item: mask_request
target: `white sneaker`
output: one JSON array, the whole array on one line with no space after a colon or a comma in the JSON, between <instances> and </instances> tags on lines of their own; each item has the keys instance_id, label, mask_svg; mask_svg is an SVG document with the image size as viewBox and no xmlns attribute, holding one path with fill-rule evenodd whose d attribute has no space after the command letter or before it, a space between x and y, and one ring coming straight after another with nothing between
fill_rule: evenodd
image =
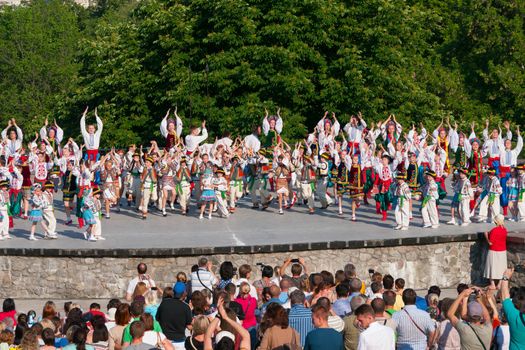
<instances>
[{"instance_id":1,"label":"white sneaker","mask_svg":"<svg viewBox=\"0 0 525 350\"><path fill-rule=\"evenodd\" d=\"M392 228L395 230L399 230L403 227L400 225L398 225Z\"/></svg>"},{"instance_id":2,"label":"white sneaker","mask_svg":"<svg viewBox=\"0 0 525 350\"><path fill-rule=\"evenodd\" d=\"M90 236L88 240L88 241L93 242L97 241L97 238L93 237L95 236Z\"/></svg>"},{"instance_id":3,"label":"white sneaker","mask_svg":"<svg viewBox=\"0 0 525 350\"><path fill-rule=\"evenodd\" d=\"M204 218L203 215L200 215L199 218L199 220L202 220Z\"/></svg>"},{"instance_id":4,"label":"white sneaker","mask_svg":"<svg viewBox=\"0 0 525 350\"><path fill-rule=\"evenodd\" d=\"M175 210L175 208L173 202L170 203L170 208L171 210Z\"/></svg>"},{"instance_id":5,"label":"white sneaker","mask_svg":"<svg viewBox=\"0 0 525 350\"><path fill-rule=\"evenodd\" d=\"M207 218L209 219L207 220L211 220L212 219L212 215L210 213Z\"/></svg>"},{"instance_id":6,"label":"white sneaker","mask_svg":"<svg viewBox=\"0 0 525 350\"><path fill-rule=\"evenodd\" d=\"M83 234L84 239L87 240L88 239L88 235L87 231L84 231Z\"/></svg>"},{"instance_id":7,"label":"white sneaker","mask_svg":"<svg viewBox=\"0 0 525 350\"><path fill-rule=\"evenodd\" d=\"M409 229L408 228L407 226L404 226L400 228L401 231L405 231Z\"/></svg>"},{"instance_id":8,"label":"white sneaker","mask_svg":"<svg viewBox=\"0 0 525 350\"><path fill-rule=\"evenodd\" d=\"M9 234L4 237L7 239L12 239L12 235L11 237Z\"/></svg>"},{"instance_id":9,"label":"white sneaker","mask_svg":"<svg viewBox=\"0 0 525 350\"><path fill-rule=\"evenodd\" d=\"M431 227L432 229L436 229L439 228L439 225L432 225Z\"/></svg>"},{"instance_id":10,"label":"white sneaker","mask_svg":"<svg viewBox=\"0 0 525 350\"><path fill-rule=\"evenodd\" d=\"M0 241L4 240L7 238L4 236L0 236Z\"/></svg>"},{"instance_id":11,"label":"white sneaker","mask_svg":"<svg viewBox=\"0 0 525 350\"><path fill-rule=\"evenodd\" d=\"M463 222L460 226L464 227L469 225L471 223L469 222Z\"/></svg>"},{"instance_id":12,"label":"white sneaker","mask_svg":"<svg viewBox=\"0 0 525 350\"><path fill-rule=\"evenodd\" d=\"M424 223L423 228L429 228L433 226L430 224L425 224Z\"/></svg>"},{"instance_id":13,"label":"white sneaker","mask_svg":"<svg viewBox=\"0 0 525 350\"><path fill-rule=\"evenodd\" d=\"M95 238L98 240L102 240L102 241L107 239L103 238L105 237L99 236Z\"/></svg>"},{"instance_id":14,"label":"white sneaker","mask_svg":"<svg viewBox=\"0 0 525 350\"><path fill-rule=\"evenodd\" d=\"M519 222L525 222L525 218L521 218L523 219L519 220Z\"/></svg>"},{"instance_id":15,"label":"white sneaker","mask_svg":"<svg viewBox=\"0 0 525 350\"><path fill-rule=\"evenodd\" d=\"M49 234L49 238L54 239L58 239L58 237L56 233L51 233L53 234Z\"/></svg>"},{"instance_id":16,"label":"white sneaker","mask_svg":"<svg viewBox=\"0 0 525 350\"><path fill-rule=\"evenodd\" d=\"M33 241L37 241L38 240L35 236L31 236L30 235L29 240Z\"/></svg>"},{"instance_id":17,"label":"white sneaker","mask_svg":"<svg viewBox=\"0 0 525 350\"><path fill-rule=\"evenodd\" d=\"M281 215L285 214L284 213L282 209L279 209L279 214Z\"/></svg>"},{"instance_id":18,"label":"white sneaker","mask_svg":"<svg viewBox=\"0 0 525 350\"><path fill-rule=\"evenodd\" d=\"M456 221L454 218L452 219L446 223L449 225L457 225Z\"/></svg>"}]
</instances>

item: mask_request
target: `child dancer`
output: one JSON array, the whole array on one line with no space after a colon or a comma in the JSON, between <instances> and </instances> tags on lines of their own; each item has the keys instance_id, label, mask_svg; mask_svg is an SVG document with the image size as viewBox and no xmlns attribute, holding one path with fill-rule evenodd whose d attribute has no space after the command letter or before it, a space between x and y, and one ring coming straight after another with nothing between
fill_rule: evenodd
<instances>
[{"instance_id":1,"label":"child dancer","mask_svg":"<svg viewBox=\"0 0 525 350\"><path fill-rule=\"evenodd\" d=\"M435 229L439 227L439 219L437 207L436 202L439 199L438 186L435 180L437 174L431 170L425 171L426 178L426 182L422 188L422 192L423 200L422 205L423 227L426 228L431 228Z\"/></svg>"},{"instance_id":2,"label":"child dancer","mask_svg":"<svg viewBox=\"0 0 525 350\"><path fill-rule=\"evenodd\" d=\"M480 196L482 199L479 205L480 209L479 208L478 222L483 222L487 220L489 212L490 211L492 218L500 214L500 195L502 194L502 190L500 182L496 174L496 169L492 168L487 170L488 179L483 184L482 193Z\"/></svg>"},{"instance_id":3,"label":"child dancer","mask_svg":"<svg viewBox=\"0 0 525 350\"><path fill-rule=\"evenodd\" d=\"M46 224L43 221L42 210L45 205L45 200L42 193L42 185L39 183L35 183L32 187L32 194L30 202L31 206L31 210L28 219L32 223L29 240L35 241L39 240L35 236L36 226L40 221L45 233L47 230Z\"/></svg>"},{"instance_id":4,"label":"child dancer","mask_svg":"<svg viewBox=\"0 0 525 350\"><path fill-rule=\"evenodd\" d=\"M352 201L351 207L352 211L352 215L351 220L356 222L356 210L359 206L362 199L364 195L363 190L363 185L361 181L362 180L361 167L359 163L359 154L354 154L352 157L352 163L349 170L349 189L350 197Z\"/></svg>"},{"instance_id":5,"label":"child dancer","mask_svg":"<svg viewBox=\"0 0 525 350\"><path fill-rule=\"evenodd\" d=\"M43 217L46 223L46 228L44 238L57 239L56 228L56 219L54 214L53 203L53 199L54 185L52 181L47 181L44 186L43 199L44 197L43 213L42 211Z\"/></svg>"},{"instance_id":6,"label":"child dancer","mask_svg":"<svg viewBox=\"0 0 525 350\"><path fill-rule=\"evenodd\" d=\"M66 215L66 225L72 225L71 215L71 211L73 208L73 204L75 196L77 193L77 178L75 173L79 173L75 169L74 161L67 161L66 169L63 175L62 182L63 201Z\"/></svg>"},{"instance_id":7,"label":"child dancer","mask_svg":"<svg viewBox=\"0 0 525 350\"><path fill-rule=\"evenodd\" d=\"M9 180L2 180L0 183L0 240L10 239L9 231L10 205L8 188L9 188Z\"/></svg>"},{"instance_id":8,"label":"child dancer","mask_svg":"<svg viewBox=\"0 0 525 350\"><path fill-rule=\"evenodd\" d=\"M287 201L289 194L289 190L288 183L290 176L290 170L288 166L284 162L284 156L279 154L277 166L275 172L276 192L278 196L279 206L279 214L282 215L284 214L283 209L283 204Z\"/></svg>"},{"instance_id":9,"label":"child dancer","mask_svg":"<svg viewBox=\"0 0 525 350\"><path fill-rule=\"evenodd\" d=\"M91 124L86 127L86 121L85 121L88 110L87 106L81 118L80 123L81 131L86 148L87 152L87 159L91 161L98 161L98 148L99 148L101 133L102 135L103 125L102 121L98 115L96 107L95 109L95 115L97 124L97 128L96 126Z\"/></svg>"},{"instance_id":10,"label":"child dancer","mask_svg":"<svg viewBox=\"0 0 525 350\"><path fill-rule=\"evenodd\" d=\"M89 226L87 231L84 234L84 238L91 242L99 240L106 240L101 234L101 223L100 219L101 211L101 204L100 199L101 191L99 188L95 188L92 192L88 193L84 198L83 205L83 217L85 224Z\"/></svg>"},{"instance_id":11,"label":"child dancer","mask_svg":"<svg viewBox=\"0 0 525 350\"><path fill-rule=\"evenodd\" d=\"M204 171L201 177L200 183L202 192L200 198L201 202L200 213L199 219L203 219L206 206L209 206L208 220L209 218L211 221L213 208L216 198L215 193L213 185L213 174L211 168L207 167Z\"/></svg>"},{"instance_id":12,"label":"child dancer","mask_svg":"<svg viewBox=\"0 0 525 350\"><path fill-rule=\"evenodd\" d=\"M227 206L227 195L228 185L227 181L225 177L225 172L222 168L218 168L216 172L216 177L212 180L215 188L215 192L217 204L217 210L220 216L223 217L228 218L229 214Z\"/></svg>"},{"instance_id":13,"label":"child dancer","mask_svg":"<svg viewBox=\"0 0 525 350\"><path fill-rule=\"evenodd\" d=\"M396 200L395 214L396 226L393 228L396 230L408 230L409 225L410 221L410 208L409 204L411 199L412 194L410 189L406 181L406 173L399 173L396 177L396 183L391 190L393 195Z\"/></svg>"},{"instance_id":14,"label":"child dancer","mask_svg":"<svg viewBox=\"0 0 525 350\"><path fill-rule=\"evenodd\" d=\"M511 217L510 216L509 221L516 222L518 221L518 214L519 216L518 207L519 190L518 177L518 167L514 167L511 171L511 175L507 182L508 198L508 205Z\"/></svg>"},{"instance_id":15,"label":"child dancer","mask_svg":"<svg viewBox=\"0 0 525 350\"><path fill-rule=\"evenodd\" d=\"M461 226L466 226L471 223L470 218L470 204L471 198L474 198L474 193L470 182L467 176L469 172L467 168L460 168L458 176L459 178L455 181L453 185L454 195L452 202L452 207L451 212L452 218L447 224L457 225L458 224L455 219L455 210L457 210L458 215Z\"/></svg>"}]
</instances>

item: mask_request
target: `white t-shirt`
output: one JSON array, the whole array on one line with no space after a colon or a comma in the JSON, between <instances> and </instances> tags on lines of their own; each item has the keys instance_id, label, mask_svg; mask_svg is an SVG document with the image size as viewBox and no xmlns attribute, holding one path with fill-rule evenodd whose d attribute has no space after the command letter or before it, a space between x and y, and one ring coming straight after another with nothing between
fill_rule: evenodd
<instances>
[{"instance_id":1,"label":"white t-shirt","mask_svg":"<svg viewBox=\"0 0 525 350\"><path fill-rule=\"evenodd\" d=\"M391 328L381 325L376 322L372 322L368 328L361 333L359 337L358 350L395 350L395 336L394 332Z\"/></svg>"},{"instance_id":2,"label":"white t-shirt","mask_svg":"<svg viewBox=\"0 0 525 350\"><path fill-rule=\"evenodd\" d=\"M152 330L145 332L143 337L142 342L149 345L156 346L159 341L160 343L166 339L166 336L161 332L158 333ZM160 337L160 342L159 340Z\"/></svg>"},{"instance_id":3,"label":"white t-shirt","mask_svg":"<svg viewBox=\"0 0 525 350\"><path fill-rule=\"evenodd\" d=\"M144 282L149 288L154 287L156 286L154 281L150 278L148 279L149 275L140 275L131 280L128 285L127 290L127 294L133 294L133 293L138 282Z\"/></svg>"}]
</instances>

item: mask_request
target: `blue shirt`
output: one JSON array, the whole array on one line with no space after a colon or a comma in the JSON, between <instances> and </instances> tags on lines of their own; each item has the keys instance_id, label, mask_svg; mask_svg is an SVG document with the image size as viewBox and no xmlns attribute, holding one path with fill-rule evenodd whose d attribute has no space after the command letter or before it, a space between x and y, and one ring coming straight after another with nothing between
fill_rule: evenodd
<instances>
[{"instance_id":1,"label":"blue shirt","mask_svg":"<svg viewBox=\"0 0 525 350\"><path fill-rule=\"evenodd\" d=\"M425 311L427 310L428 306L426 299L422 297L418 296L416 296L416 305L418 309Z\"/></svg>"},{"instance_id":2,"label":"blue shirt","mask_svg":"<svg viewBox=\"0 0 525 350\"><path fill-rule=\"evenodd\" d=\"M301 345L305 345L306 336L310 331L314 330L314 326L312 320L312 313L310 309L303 306L304 305L296 304L291 307L289 314L289 326L296 330L299 334L301 343Z\"/></svg>"},{"instance_id":3,"label":"blue shirt","mask_svg":"<svg viewBox=\"0 0 525 350\"><path fill-rule=\"evenodd\" d=\"M503 300L503 311L508 321L510 332L510 350L525 350L525 315L522 314L520 318L520 311L515 307L510 298Z\"/></svg>"},{"instance_id":4,"label":"blue shirt","mask_svg":"<svg viewBox=\"0 0 525 350\"><path fill-rule=\"evenodd\" d=\"M351 309L350 302L346 298L344 299L337 299L333 304L333 310L335 314L341 317L343 317L351 313Z\"/></svg>"},{"instance_id":5,"label":"blue shirt","mask_svg":"<svg viewBox=\"0 0 525 350\"><path fill-rule=\"evenodd\" d=\"M317 328L308 333L305 341L304 350L324 350L328 349L333 350L344 350L343 338L342 334L338 332L331 328Z\"/></svg>"}]
</instances>

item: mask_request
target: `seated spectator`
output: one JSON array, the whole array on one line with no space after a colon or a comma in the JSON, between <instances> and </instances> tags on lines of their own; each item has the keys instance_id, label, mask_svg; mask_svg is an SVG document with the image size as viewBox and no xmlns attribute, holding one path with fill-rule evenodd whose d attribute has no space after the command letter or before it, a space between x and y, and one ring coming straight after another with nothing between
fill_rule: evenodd
<instances>
[{"instance_id":1,"label":"seated spectator","mask_svg":"<svg viewBox=\"0 0 525 350\"><path fill-rule=\"evenodd\" d=\"M20 345L20 349L27 350L38 350L40 346L39 341L39 332L35 329L28 329L24 334L21 340ZM64 347L64 349L69 350L74 350L77 348L75 347ZM94 349L90 349L88 350L92 350Z\"/></svg>"},{"instance_id":2,"label":"seated spectator","mask_svg":"<svg viewBox=\"0 0 525 350\"><path fill-rule=\"evenodd\" d=\"M173 289L173 298L164 298L158 308L156 318L162 328L157 329L154 325L154 330L159 332L163 331L166 336L173 344L175 349L182 348L186 339L185 332L191 327L192 319L192 315L190 307L183 301L186 295L186 286L181 282L177 282Z\"/></svg>"},{"instance_id":3,"label":"seated spectator","mask_svg":"<svg viewBox=\"0 0 525 350\"><path fill-rule=\"evenodd\" d=\"M279 304L273 303L268 306L265 316L266 329L264 331L261 342L258 348L260 350L271 350L278 347L286 345L299 345L300 341L299 334L294 329L289 326L289 320L285 309Z\"/></svg>"},{"instance_id":4,"label":"seated spectator","mask_svg":"<svg viewBox=\"0 0 525 350\"><path fill-rule=\"evenodd\" d=\"M417 308L415 304L417 295L413 289L405 289L402 296L405 306L403 311L395 313L392 318L397 324L397 350L425 350L432 345L435 329L434 323L426 312Z\"/></svg>"},{"instance_id":5,"label":"seated spectator","mask_svg":"<svg viewBox=\"0 0 525 350\"><path fill-rule=\"evenodd\" d=\"M124 348L126 350L152 350L155 348L149 344L143 343L143 338L145 331L145 324L141 321L133 321L130 326L131 344Z\"/></svg>"},{"instance_id":6,"label":"seated spectator","mask_svg":"<svg viewBox=\"0 0 525 350\"><path fill-rule=\"evenodd\" d=\"M218 280L212 270L213 264L205 257L201 257L198 262L198 266L196 270L192 272L190 276L191 292L200 291L204 289L208 289L211 291L218 282Z\"/></svg>"},{"instance_id":7,"label":"seated spectator","mask_svg":"<svg viewBox=\"0 0 525 350\"><path fill-rule=\"evenodd\" d=\"M357 326L357 322L355 314L350 314L343 318L344 326L343 333L345 349L348 350L357 350L360 330ZM351 306L352 310L356 310L360 306L366 303L367 300L365 296L359 295L353 298L351 302Z\"/></svg>"},{"instance_id":8,"label":"seated spectator","mask_svg":"<svg viewBox=\"0 0 525 350\"><path fill-rule=\"evenodd\" d=\"M39 320L39 321L45 319L50 319L58 315L57 309L55 303L52 301L47 301L44 306L43 309L42 314Z\"/></svg>"},{"instance_id":9,"label":"seated spectator","mask_svg":"<svg viewBox=\"0 0 525 350\"><path fill-rule=\"evenodd\" d=\"M293 259L289 258L290 259L285 260L283 264L280 268L280 274L281 278L289 278L294 286L302 290L306 290L306 281L308 278L308 272L307 267L303 258L296 259L298 261L292 264L292 263ZM292 265L291 270L291 276L286 274L286 270L290 264Z\"/></svg>"},{"instance_id":10,"label":"seated spectator","mask_svg":"<svg viewBox=\"0 0 525 350\"><path fill-rule=\"evenodd\" d=\"M395 350L395 334L393 329L376 321L375 316L375 312L372 306L365 304L356 309L355 312L356 319L359 326L363 330L359 337L358 350ZM382 299L376 299L377 302L382 302Z\"/></svg>"},{"instance_id":11,"label":"seated spectator","mask_svg":"<svg viewBox=\"0 0 525 350\"><path fill-rule=\"evenodd\" d=\"M491 319L488 310L481 301L481 290L469 288L464 290L457 298L451 306L447 313L448 318L459 334L462 349L489 349L492 337L492 328ZM455 315L461 303L467 303L467 317L466 321L461 320ZM469 296L474 292L477 296L475 301L469 301Z\"/></svg>"},{"instance_id":12,"label":"seated spectator","mask_svg":"<svg viewBox=\"0 0 525 350\"><path fill-rule=\"evenodd\" d=\"M377 299L372 300L370 304L374 312L375 321L381 325L388 327L392 329L395 334L397 326L395 321L385 312L385 304L384 300L380 298L375 298Z\"/></svg>"},{"instance_id":13,"label":"seated spectator","mask_svg":"<svg viewBox=\"0 0 525 350\"><path fill-rule=\"evenodd\" d=\"M210 324L209 318L203 315L195 316L192 323L192 329L191 336L187 337L185 341L185 349L190 350L204 350L204 339L206 331Z\"/></svg>"},{"instance_id":14,"label":"seated spectator","mask_svg":"<svg viewBox=\"0 0 525 350\"><path fill-rule=\"evenodd\" d=\"M326 349L343 350L343 338L342 334L329 327L328 323L329 311L321 305L317 304L312 309L312 318L315 329L308 333L305 341L304 350L322 350Z\"/></svg>"},{"instance_id":15,"label":"seated spectator","mask_svg":"<svg viewBox=\"0 0 525 350\"><path fill-rule=\"evenodd\" d=\"M130 309L129 304L121 303L117 308L115 315L115 326L109 330L109 350L122 350L122 342L124 330L126 326L128 326L131 320Z\"/></svg>"},{"instance_id":16,"label":"seated spectator","mask_svg":"<svg viewBox=\"0 0 525 350\"><path fill-rule=\"evenodd\" d=\"M16 315L17 313L14 300L11 298L6 298L3 302L2 308L2 312L0 312L0 322L7 318L11 318L13 321L13 326L17 327L16 326L17 324Z\"/></svg>"},{"instance_id":17,"label":"seated spectator","mask_svg":"<svg viewBox=\"0 0 525 350\"><path fill-rule=\"evenodd\" d=\"M344 317L351 313L350 301L348 300L350 292L348 285L345 283L339 283L335 288L337 299L333 304L333 309L336 315L340 317Z\"/></svg>"},{"instance_id":18,"label":"seated spectator","mask_svg":"<svg viewBox=\"0 0 525 350\"><path fill-rule=\"evenodd\" d=\"M93 329L89 332L86 339L86 343L91 345L97 350L104 350L109 348L109 332L105 324L105 318L100 315L95 315L91 321L91 325Z\"/></svg>"},{"instance_id":19,"label":"seated spectator","mask_svg":"<svg viewBox=\"0 0 525 350\"><path fill-rule=\"evenodd\" d=\"M142 341L144 343L152 346L158 348L169 350L174 349L171 343L161 331L154 331L154 320L151 314L144 313L140 316L140 320L144 325L144 329L145 329Z\"/></svg>"},{"instance_id":20,"label":"seated spectator","mask_svg":"<svg viewBox=\"0 0 525 350\"><path fill-rule=\"evenodd\" d=\"M125 299L129 302L133 301L133 296L136 286L140 282L144 282L148 290L152 288L152 287L156 287L154 280L147 274L147 265L144 263L139 263L137 266L137 270L138 276L133 279L129 282L126 293Z\"/></svg>"},{"instance_id":21,"label":"seated spectator","mask_svg":"<svg viewBox=\"0 0 525 350\"><path fill-rule=\"evenodd\" d=\"M17 320L17 325L15 329L15 332L14 345L19 345L22 339L24 334L29 328L28 324L27 323L27 315L23 313L22 313L18 315Z\"/></svg>"},{"instance_id":22,"label":"seated spectator","mask_svg":"<svg viewBox=\"0 0 525 350\"><path fill-rule=\"evenodd\" d=\"M299 333L300 339L300 345L304 345L306 336L314 327L312 320L312 313L310 309L304 306L306 300L304 292L296 288L290 295L291 308L289 312L289 325Z\"/></svg>"},{"instance_id":23,"label":"seated spectator","mask_svg":"<svg viewBox=\"0 0 525 350\"><path fill-rule=\"evenodd\" d=\"M115 298L116 299L111 299L108 303L107 308L106 321L107 319L106 326L108 330L115 326L115 316L117 308L121 303L120 300Z\"/></svg>"}]
</instances>

